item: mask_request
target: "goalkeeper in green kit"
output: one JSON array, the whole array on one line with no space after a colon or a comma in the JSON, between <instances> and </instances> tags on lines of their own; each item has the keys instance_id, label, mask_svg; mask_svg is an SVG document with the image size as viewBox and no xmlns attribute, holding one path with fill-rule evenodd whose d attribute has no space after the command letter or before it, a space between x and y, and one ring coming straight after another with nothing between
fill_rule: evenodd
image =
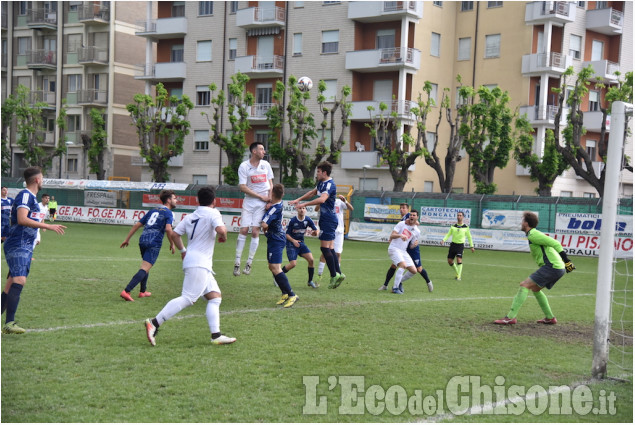
<instances>
[{"instance_id":1,"label":"goalkeeper in green kit","mask_svg":"<svg viewBox=\"0 0 635 425\"><path fill-rule=\"evenodd\" d=\"M466 236L467 238L473 254L474 252L474 246L468 224L463 224L464 213L460 211L457 214L457 223L452 225L450 229L441 242L442 246L448 238L451 237L451 242L447 258L449 266L453 267L456 274L455 279L460 281L462 273L462 260ZM456 264L453 262L456 257Z\"/></svg>"},{"instance_id":2,"label":"goalkeeper in green kit","mask_svg":"<svg viewBox=\"0 0 635 425\"><path fill-rule=\"evenodd\" d=\"M547 298L542 289L551 289L558 280L565 274L573 271L575 267L568 257L561 244L556 240L537 230L538 218L536 214L529 212L524 212L521 229L526 233L531 254L540 268L521 283L518 291L513 300L510 311L504 318L494 321L495 324L504 325L509 325L517 323L516 317L531 289L546 317L536 323L550 325L558 323L550 308Z\"/></svg>"}]
</instances>

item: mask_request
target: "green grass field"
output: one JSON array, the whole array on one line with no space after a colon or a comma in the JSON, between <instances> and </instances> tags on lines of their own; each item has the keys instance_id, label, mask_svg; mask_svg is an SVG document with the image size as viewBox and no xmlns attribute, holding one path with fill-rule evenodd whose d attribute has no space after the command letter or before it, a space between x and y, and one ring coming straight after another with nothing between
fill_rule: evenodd
<instances>
[{"instance_id":1,"label":"green grass field","mask_svg":"<svg viewBox=\"0 0 635 425\"><path fill-rule=\"evenodd\" d=\"M624 379L590 382L597 259L573 257L578 270L564 277L547 295L559 323L550 327L534 323L544 315L531 294L519 313L517 326L499 327L491 323L506 314L520 282L537 268L528 253L465 250L463 280L458 283L446 261L447 247L422 247L422 260L436 286L431 294L419 275L406 282L403 296L378 291L388 266L387 244L346 241L341 265L348 278L339 289L329 290L325 279L318 290L307 287L304 259L288 278L300 299L292 309L276 308L279 295L265 261L266 243L263 236L251 276L232 277L236 235L231 233L228 243L216 245L214 269L223 294L221 330L239 341L229 346L212 346L202 300L163 325L154 348L146 341L143 319L155 316L170 299L180 295L182 276L180 256L170 254L166 245L149 278L151 297L125 303L118 295L141 264L135 235L128 249L119 248L130 227L70 223L65 236L44 232L15 318L28 332L22 335L2 335L2 422L399 422L422 421L472 422L628 422L633 421L632 374L610 366L610 375ZM467 378L503 395L500 400L513 396L510 386L539 387L585 384L590 390L596 414L581 408L559 413L546 398L503 406L507 414L458 414L447 405L454 396L476 396L471 408L489 401L473 391L457 393L455 383ZM632 336L632 308L626 320L626 332ZM307 241L314 254L320 253L315 237ZM600 404L610 398L613 409L603 409ZM360 384L358 391L351 391L350 380ZM412 406L403 405L404 400L414 400ZM430 408L436 402L443 410Z\"/></svg>"}]
</instances>

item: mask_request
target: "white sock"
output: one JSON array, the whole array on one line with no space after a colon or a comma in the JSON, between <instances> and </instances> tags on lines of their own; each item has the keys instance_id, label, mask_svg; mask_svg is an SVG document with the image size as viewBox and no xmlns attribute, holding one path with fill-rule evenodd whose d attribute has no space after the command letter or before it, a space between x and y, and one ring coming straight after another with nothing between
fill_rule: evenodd
<instances>
[{"instance_id":1,"label":"white sock","mask_svg":"<svg viewBox=\"0 0 635 425\"><path fill-rule=\"evenodd\" d=\"M414 276L414 274L406 270L401 281L402 284L407 280Z\"/></svg>"},{"instance_id":2,"label":"white sock","mask_svg":"<svg viewBox=\"0 0 635 425\"><path fill-rule=\"evenodd\" d=\"M190 300L182 296L180 296L169 301L164 307L161 311L156 317L156 319L159 325L166 321L178 313L185 308L193 305Z\"/></svg>"},{"instance_id":3,"label":"white sock","mask_svg":"<svg viewBox=\"0 0 635 425\"><path fill-rule=\"evenodd\" d=\"M247 264L251 264L258 248L259 242L259 237L252 237L251 239L249 253Z\"/></svg>"},{"instance_id":4,"label":"white sock","mask_svg":"<svg viewBox=\"0 0 635 425\"><path fill-rule=\"evenodd\" d=\"M242 251L243 251L246 240L246 235L239 234L237 238L235 264L240 264L242 255Z\"/></svg>"},{"instance_id":5,"label":"white sock","mask_svg":"<svg viewBox=\"0 0 635 425\"><path fill-rule=\"evenodd\" d=\"M219 308L223 298L214 298L208 301L206 309L206 315L211 333L216 333L220 332L220 319Z\"/></svg>"},{"instance_id":6,"label":"white sock","mask_svg":"<svg viewBox=\"0 0 635 425\"><path fill-rule=\"evenodd\" d=\"M399 267L396 272L395 275L393 287L393 289L397 289L402 280L404 274L406 270L403 268Z\"/></svg>"},{"instance_id":7,"label":"white sock","mask_svg":"<svg viewBox=\"0 0 635 425\"><path fill-rule=\"evenodd\" d=\"M320 262L318 268L318 276L321 276L323 273L326 263L324 262Z\"/></svg>"}]
</instances>

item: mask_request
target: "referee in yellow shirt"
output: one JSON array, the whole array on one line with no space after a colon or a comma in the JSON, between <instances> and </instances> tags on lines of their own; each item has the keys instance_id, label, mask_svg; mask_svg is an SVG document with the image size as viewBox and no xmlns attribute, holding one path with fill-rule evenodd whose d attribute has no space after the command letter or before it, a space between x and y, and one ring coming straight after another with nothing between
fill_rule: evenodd
<instances>
[{"instance_id":1,"label":"referee in yellow shirt","mask_svg":"<svg viewBox=\"0 0 635 425\"><path fill-rule=\"evenodd\" d=\"M457 214L457 223L452 225L450 229L441 242L442 246L447 239L451 237L451 241L447 259L450 266L454 268L456 275L455 279L460 281L462 272L462 259L466 236L467 237L472 253L475 251L470 231L468 225L463 223L464 213L460 211ZM456 264L453 262L456 256Z\"/></svg>"}]
</instances>

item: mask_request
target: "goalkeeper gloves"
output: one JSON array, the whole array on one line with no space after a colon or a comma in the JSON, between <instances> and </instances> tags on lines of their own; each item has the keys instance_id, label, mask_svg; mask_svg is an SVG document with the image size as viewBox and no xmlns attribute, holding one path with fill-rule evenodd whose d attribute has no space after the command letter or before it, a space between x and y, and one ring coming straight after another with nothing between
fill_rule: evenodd
<instances>
[{"instance_id":1,"label":"goalkeeper gloves","mask_svg":"<svg viewBox=\"0 0 635 425\"><path fill-rule=\"evenodd\" d=\"M567 273L569 273L576 269L575 265L571 262L567 255L565 251L564 250L558 254L561 256L561 257L565 264L565 269Z\"/></svg>"}]
</instances>

